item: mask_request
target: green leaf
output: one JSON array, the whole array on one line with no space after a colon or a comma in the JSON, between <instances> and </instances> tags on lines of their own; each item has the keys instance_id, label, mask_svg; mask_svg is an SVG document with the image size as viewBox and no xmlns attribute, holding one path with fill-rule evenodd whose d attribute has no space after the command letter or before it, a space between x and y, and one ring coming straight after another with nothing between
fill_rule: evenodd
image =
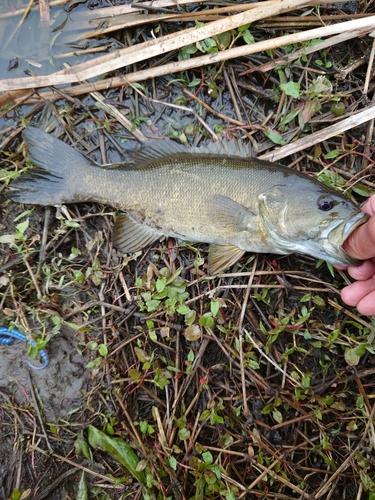
<instances>
[{"instance_id":1,"label":"green leaf","mask_svg":"<svg viewBox=\"0 0 375 500\"><path fill-rule=\"evenodd\" d=\"M155 373L154 382L160 389L164 389L166 386L170 384L170 379L172 378L172 374L167 370L163 370L159 368L158 368Z\"/></svg>"},{"instance_id":2,"label":"green leaf","mask_svg":"<svg viewBox=\"0 0 375 500\"><path fill-rule=\"evenodd\" d=\"M238 29L238 32L242 33L246 31L250 27L250 23L246 24L242 26L241 25Z\"/></svg>"},{"instance_id":3,"label":"green leaf","mask_svg":"<svg viewBox=\"0 0 375 500\"><path fill-rule=\"evenodd\" d=\"M219 311L220 307L220 302L217 300L212 300L211 303L210 307L212 315L212 316L216 317Z\"/></svg>"},{"instance_id":4,"label":"green leaf","mask_svg":"<svg viewBox=\"0 0 375 500\"><path fill-rule=\"evenodd\" d=\"M130 445L120 438L107 436L107 435L93 426L89 425L87 429L89 443L92 448L101 450L107 452L127 469L144 487L146 483L144 472L136 470L140 460Z\"/></svg>"},{"instance_id":5,"label":"green leaf","mask_svg":"<svg viewBox=\"0 0 375 500\"><path fill-rule=\"evenodd\" d=\"M185 314L185 325L188 326L193 324L195 320L196 315L196 311L192 310L189 313Z\"/></svg>"},{"instance_id":6,"label":"green leaf","mask_svg":"<svg viewBox=\"0 0 375 500\"><path fill-rule=\"evenodd\" d=\"M100 344L99 347L98 351L99 353L102 357L106 357L108 353L108 349L106 345L102 344Z\"/></svg>"},{"instance_id":7,"label":"green leaf","mask_svg":"<svg viewBox=\"0 0 375 500\"><path fill-rule=\"evenodd\" d=\"M201 41L197 41L196 44L197 48L202 52L205 53L205 52L209 53L218 51L217 45L215 41L211 38L207 38L207 39Z\"/></svg>"},{"instance_id":8,"label":"green leaf","mask_svg":"<svg viewBox=\"0 0 375 500\"><path fill-rule=\"evenodd\" d=\"M284 126L287 124L297 116L300 112L300 108L295 108L292 112L288 113L280 122L280 127Z\"/></svg>"},{"instance_id":9,"label":"green leaf","mask_svg":"<svg viewBox=\"0 0 375 500\"><path fill-rule=\"evenodd\" d=\"M357 194L364 197L369 197L373 195L371 194L374 194L368 187L361 184L355 184L352 188L353 191Z\"/></svg>"},{"instance_id":10,"label":"green leaf","mask_svg":"<svg viewBox=\"0 0 375 500\"><path fill-rule=\"evenodd\" d=\"M24 234L29 225L29 219L27 219L23 222L19 223L16 227L17 231L21 234Z\"/></svg>"},{"instance_id":11,"label":"green leaf","mask_svg":"<svg viewBox=\"0 0 375 500\"><path fill-rule=\"evenodd\" d=\"M199 320L199 325L201 326L205 326L209 328L212 326L213 326L214 322L211 312L209 312L202 315Z\"/></svg>"},{"instance_id":12,"label":"green leaf","mask_svg":"<svg viewBox=\"0 0 375 500\"><path fill-rule=\"evenodd\" d=\"M175 457L171 456L169 457L168 458L168 462L170 467L175 471L176 471L177 467L177 461Z\"/></svg>"},{"instance_id":13,"label":"green leaf","mask_svg":"<svg viewBox=\"0 0 375 500\"><path fill-rule=\"evenodd\" d=\"M80 430L78 434L76 439L74 443L75 454L79 457L84 457L89 460L91 460L90 450L86 440L83 435L83 430Z\"/></svg>"},{"instance_id":14,"label":"green leaf","mask_svg":"<svg viewBox=\"0 0 375 500\"><path fill-rule=\"evenodd\" d=\"M188 84L188 87L194 87L200 84L201 83L201 79L197 78L195 79Z\"/></svg>"},{"instance_id":15,"label":"green leaf","mask_svg":"<svg viewBox=\"0 0 375 500\"><path fill-rule=\"evenodd\" d=\"M264 130L264 134L273 142L276 144L281 145L285 145L286 143L285 141L279 133L267 127Z\"/></svg>"},{"instance_id":16,"label":"green leaf","mask_svg":"<svg viewBox=\"0 0 375 500\"><path fill-rule=\"evenodd\" d=\"M185 440L189 439L191 434L189 430L187 428L183 428L179 430L179 436L181 440Z\"/></svg>"},{"instance_id":17,"label":"green leaf","mask_svg":"<svg viewBox=\"0 0 375 500\"><path fill-rule=\"evenodd\" d=\"M279 88L287 95L292 97L295 98L299 98L300 96L300 84L296 82L287 82L289 83L280 84Z\"/></svg>"},{"instance_id":18,"label":"green leaf","mask_svg":"<svg viewBox=\"0 0 375 500\"><path fill-rule=\"evenodd\" d=\"M180 55L181 59L186 60L191 58L189 57L193 54L195 54L198 49L197 48L195 44L191 44L181 48L180 53Z\"/></svg>"},{"instance_id":19,"label":"green leaf","mask_svg":"<svg viewBox=\"0 0 375 500\"><path fill-rule=\"evenodd\" d=\"M261 414L266 415L270 414L273 410L274 409L273 404L270 403L270 404L265 405L263 409L261 410Z\"/></svg>"},{"instance_id":20,"label":"green leaf","mask_svg":"<svg viewBox=\"0 0 375 500\"><path fill-rule=\"evenodd\" d=\"M202 455L203 461L207 464L212 464L213 462L213 457L210 451L205 451L207 452L203 452Z\"/></svg>"},{"instance_id":21,"label":"green leaf","mask_svg":"<svg viewBox=\"0 0 375 500\"><path fill-rule=\"evenodd\" d=\"M133 82L132 84L134 87L143 91L146 93L147 91L147 89L145 89L144 85L141 84L137 82Z\"/></svg>"},{"instance_id":22,"label":"green leaf","mask_svg":"<svg viewBox=\"0 0 375 500\"><path fill-rule=\"evenodd\" d=\"M331 93L333 89L332 85L328 78L325 77L321 78L319 77L310 84L307 90L308 95L309 94L314 94Z\"/></svg>"},{"instance_id":23,"label":"green leaf","mask_svg":"<svg viewBox=\"0 0 375 500\"><path fill-rule=\"evenodd\" d=\"M249 30L246 30L243 35L243 40L244 40L246 44L251 44L255 41L253 36L250 32Z\"/></svg>"},{"instance_id":24,"label":"green leaf","mask_svg":"<svg viewBox=\"0 0 375 500\"><path fill-rule=\"evenodd\" d=\"M21 498L21 494L20 490L16 489L14 489L11 494L10 500L20 500Z\"/></svg>"},{"instance_id":25,"label":"green leaf","mask_svg":"<svg viewBox=\"0 0 375 500\"><path fill-rule=\"evenodd\" d=\"M151 312L157 309L160 303L160 301L158 300L151 300L147 302L146 303L147 311L150 312Z\"/></svg>"},{"instance_id":26,"label":"green leaf","mask_svg":"<svg viewBox=\"0 0 375 500\"><path fill-rule=\"evenodd\" d=\"M300 302L308 302L311 298L311 294L309 293L305 294L300 300Z\"/></svg>"},{"instance_id":27,"label":"green leaf","mask_svg":"<svg viewBox=\"0 0 375 500\"><path fill-rule=\"evenodd\" d=\"M272 413L272 415L274 419L277 423L281 424L283 420L282 415L280 411L276 409L274 409Z\"/></svg>"},{"instance_id":28,"label":"green leaf","mask_svg":"<svg viewBox=\"0 0 375 500\"><path fill-rule=\"evenodd\" d=\"M360 360L360 357L357 353L355 348L353 349L348 349L345 353L345 359L348 364L352 366L357 366Z\"/></svg>"},{"instance_id":29,"label":"green leaf","mask_svg":"<svg viewBox=\"0 0 375 500\"><path fill-rule=\"evenodd\" d=\"M163 291L166 285L167 280L165 279L167 278L159 278L156 282L156 289L159 293Z\"/></svg>"},{"instance_id":30,"label":"green leaf","mask_svg":"<svg viewBox=\"0 0 375 500\"><path fill-rule=\"evenodd\" d=\"M185 315L191 312L191 309L187 306L185 304L181 304L181 305L177 307L177 312L182 315Z\"/></svg>"},{"instance_id":31,"label":"green leaf","mask_svg":"<svg viewBox=\"0 0 375 500\"><path fill-rule=\"evenodd\" d=\"M333 159L339 156L340 154L340 153L337 149L333 149L335 150L332 150L323 157L326 159Z\"/></svg>"},{"instance_id":32,"label":"green leaf","mask_svg":"<svg viewBox=\"0 0 375 500\"><path fill-rule=\"evenodd\" d=\"M85 472L83 471L79 482L77 491L76 500L88 500L89 498L88 494L88 490L86 482Z\"/></svg>"},{"instance_id":33,"label":"green leaf","mask_svg":"<svg viewBox=\"0 0 375 500\"><path fill-rule=\"evenodd\" d=\"M5 234L1 236L0 237L0 243L2 243L11 244L15 242L15 235L11 234Z\"/></svg>"},{"instance_id":34,"label":"green leaf","mask_svg":"<svg viewBox=\"0 0 375 500\"><path fill-rule=\"evenodd\" d=\"M141 374L139 370L132 368L131 368L128 373L133 382L139 383L137 382L139 382L141 378Z\"/></svg>"}]
</instances>

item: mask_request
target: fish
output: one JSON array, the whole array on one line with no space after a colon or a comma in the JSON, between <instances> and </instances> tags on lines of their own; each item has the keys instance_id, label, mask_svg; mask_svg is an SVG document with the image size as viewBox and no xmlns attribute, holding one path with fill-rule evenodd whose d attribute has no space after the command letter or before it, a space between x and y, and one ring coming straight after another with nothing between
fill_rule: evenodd
<instances>
[{"instance_id":1,"label":"fish","mask_svg":"<svg viewBox=\"0 0 375 500\"><path fill-rule=\"evenodd\" d=\"M125 254L134 253L167 236L190 242L202 242L210 244L208 255L208 270L213 274L223 271L238 261L246 252L279 254L286 255L294 253L305 254L338 265L359 265L359 261L352 259L341 246L347 237L369 218L349 198L312 177L285 166L251 157L251 148L239 140L227 140L195 148L189 148L172 140L154 139L147 141L142 148L129 154L126 164L118 168L106 168L95 164L69 145L38 128L29 126L22 133L30 161L37 167L28 170L11 183L7 196L13 201L44 206L57 206L71 203L96 202L118 209L120 213L114 223L113 240L115 247Z\"/></svg>"}]
</instances>

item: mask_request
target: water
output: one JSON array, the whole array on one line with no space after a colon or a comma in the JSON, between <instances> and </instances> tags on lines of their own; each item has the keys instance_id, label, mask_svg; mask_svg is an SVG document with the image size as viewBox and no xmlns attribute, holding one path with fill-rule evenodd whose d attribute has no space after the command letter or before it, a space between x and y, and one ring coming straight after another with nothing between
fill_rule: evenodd
<instances>
[{"instance_id":1,"label":"water","mask_svg":"<svg viewBox=\"0 0 375 500\"><path fill-rule=\"evenodd\" d=\"M85 31L92 30L93 26L89 23L92 12L83 3L76 6L69 13L65 10L67 6L61 5L50 8L50 25L45 26L41 22L39 8L34 7L24 21L19 25L23 14L30 0L6 0L0 3L0 46L2 47L0 57L0 79L6 79L24 77L28 74L41 75L47 75L64 68L67 65L73 65L94 58L97 52L90 53L90 51L99 51L108 50L115 43L109 39L76 41Z\"/></svg>"}]
</instances>

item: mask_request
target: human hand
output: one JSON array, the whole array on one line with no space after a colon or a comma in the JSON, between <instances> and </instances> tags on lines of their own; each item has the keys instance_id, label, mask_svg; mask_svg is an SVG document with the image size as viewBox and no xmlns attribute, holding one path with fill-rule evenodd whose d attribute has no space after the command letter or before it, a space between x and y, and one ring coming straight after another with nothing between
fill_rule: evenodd
<instances>
[{"instance_id":1,"label":"human hand","mask_svg":"<svg viewBox=\"0 0 375 500\"><path fill-rule=\"evenodd\" d=\"M341 293L342 300L349 305L357 307L358 312L365 315L375 315L375 195L373 195L362 208L364 212L368 213L371 217L368 221L357 228L347 239L343 245L344 249L350 256L364 261L359 267L349 266L347 270L350 276L357 281L344 288Z\"/></svg>"}]
</instances>

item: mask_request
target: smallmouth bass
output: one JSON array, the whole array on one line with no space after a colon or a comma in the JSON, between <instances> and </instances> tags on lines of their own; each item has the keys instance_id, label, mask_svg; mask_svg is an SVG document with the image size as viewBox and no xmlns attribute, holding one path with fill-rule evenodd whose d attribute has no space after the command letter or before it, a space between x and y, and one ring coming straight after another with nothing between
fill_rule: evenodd
<instances>
[{"instance_id":1,"label":"smallmouth bass","mask_svg":"<svg viewBox=\"0 0 375 500\"><path fill-rule=\"evenodd\" d=\"M315 179L287 167L250 157L249 148L234 140L191 149L169 140L151 140L144 144L142 149L129 155L134 164L114 170L97 166L72 147L37 128L27 127L22 134L30 159L37 167L26 172L11 184L10 199L27 204L50 205L84 202L98 202L124 211L116 220L113 232L114 245L125 253L135 252L165 236L170 236L189 241L210 243L209 270L214 274L234 264L247 251L251 252L284 254L299 253L323 259L334 264L355 265L359 263L348 256L341 245L353 230L368 219L349 199Z\"/></svg>"}]
</instances>

